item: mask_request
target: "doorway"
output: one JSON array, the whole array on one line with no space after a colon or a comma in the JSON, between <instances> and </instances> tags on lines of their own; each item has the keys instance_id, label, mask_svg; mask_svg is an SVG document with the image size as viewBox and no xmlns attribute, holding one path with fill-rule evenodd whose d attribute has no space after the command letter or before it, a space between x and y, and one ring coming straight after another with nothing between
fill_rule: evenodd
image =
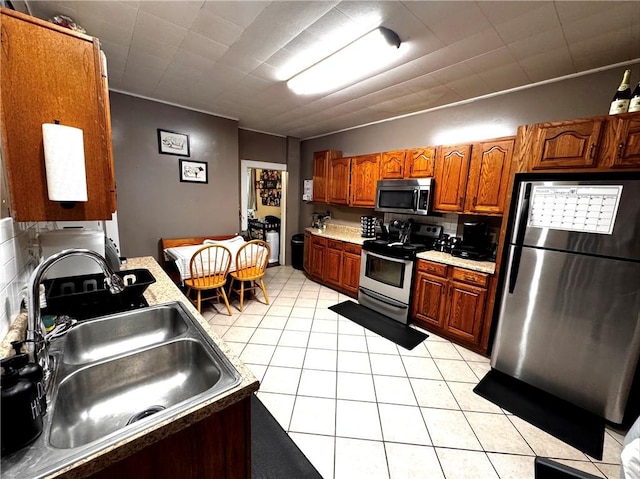
<instances>
[{"instance_id":1,"label":"doorway","mask_svg":"<svg viewBox=\"0 0 640 479\"><path fill-rule=\"evenodd\" d=\"M286 217L286 197L288 177L285 164L263 162L250 160L241 160L241 231L248 231L250 218L260 220L266 217L276 217L280 219L278 241L279 251L277 256L279 264L284 264L286 255Z\"/></svg>"}]
</instances>

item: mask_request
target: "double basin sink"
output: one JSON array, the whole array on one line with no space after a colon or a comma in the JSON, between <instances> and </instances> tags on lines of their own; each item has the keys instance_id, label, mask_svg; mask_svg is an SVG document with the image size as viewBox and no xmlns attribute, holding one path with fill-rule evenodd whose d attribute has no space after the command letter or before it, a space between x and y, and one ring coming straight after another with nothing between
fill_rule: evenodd
<instances>
[{"instance_id":1,"label":"double basin sink","mask_svg":"<svg viewBox=\"0 0 640 479\"><path fill-rule=\"evenodd\" d=\"M44 418L43 432L33 444L2 459L3 477L43 477L123 441L151 427L168 422L199 403L212 399L238 385L241 380L241 376L181 302L173 302L94 319L77 324L63 336L52 341L50 349L53 365L48 394L48 411Z\"/></svg>"}]
</instances>

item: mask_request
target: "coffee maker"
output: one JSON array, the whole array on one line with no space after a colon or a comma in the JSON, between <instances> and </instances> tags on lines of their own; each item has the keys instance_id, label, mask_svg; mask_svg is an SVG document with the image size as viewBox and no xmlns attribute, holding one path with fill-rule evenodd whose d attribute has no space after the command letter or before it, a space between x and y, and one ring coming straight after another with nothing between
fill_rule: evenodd
<instances>
[{"instance_id":1,"label":"coffee maker","mask_svg":"<svg viewBox=\"0 0 640 479\"><path fill-rule=\"evenodd\" d=\"M471 259L484 259L489 257L491 253L489 231L486 223L482 222L465 222L463 225L463 232L462 241L455 245L451 250L451 254L455 256Z\"/></svg>"}]
</instances>

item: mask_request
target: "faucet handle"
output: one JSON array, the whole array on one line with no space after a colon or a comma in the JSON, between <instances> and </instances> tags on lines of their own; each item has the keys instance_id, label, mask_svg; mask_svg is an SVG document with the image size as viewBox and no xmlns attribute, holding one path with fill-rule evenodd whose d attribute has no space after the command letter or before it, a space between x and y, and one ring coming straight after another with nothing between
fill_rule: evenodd
<instances>
[{"instance_id":1,"label":"faucet handle","mask_svg":"<svg viewBox=\"0 0 640 479\"><path fill-rule=\"evenodd\" d=\"M114 273L114 274L105 277L105 282L111 294L117 294L123 292L126 286L122 277Z\"/></svg>"}]
</instances>

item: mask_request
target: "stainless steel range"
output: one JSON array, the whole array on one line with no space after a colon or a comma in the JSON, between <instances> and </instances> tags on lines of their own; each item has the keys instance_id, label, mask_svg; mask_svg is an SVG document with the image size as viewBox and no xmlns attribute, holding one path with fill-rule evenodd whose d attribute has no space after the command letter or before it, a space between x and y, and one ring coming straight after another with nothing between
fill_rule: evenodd
<instances>
[{"instance_id":1,"label":"stainless steel range","mask_svg":"<svg viewBox=\"0 0 640 479\"><path fill-rule=\"evenodd\" d=\"M360 304L407 325L409 319L410 302L416 258L416 254L433 249L435 241L439 238L442 232L442 226L414 223L409 220L405 222L394 222L390 224L388 238L364 241L362 248L361 267L358 300Z\"/></svg>"}]
</instances>

